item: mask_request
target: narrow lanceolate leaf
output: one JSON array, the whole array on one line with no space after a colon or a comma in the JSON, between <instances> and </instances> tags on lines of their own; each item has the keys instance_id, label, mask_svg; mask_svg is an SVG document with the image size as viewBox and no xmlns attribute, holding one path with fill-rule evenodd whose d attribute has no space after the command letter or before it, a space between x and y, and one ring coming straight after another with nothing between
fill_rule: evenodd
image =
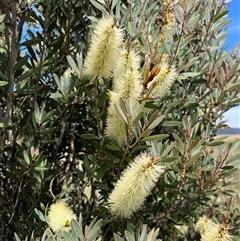
<instances>
[{"instance_id":1,"label":"narrow lanceolate leaf","mask_svg":"<svg viewBox=\"0 0 240 241\"><path fill-rule=\"evenodd\" d=\"M210 146L218 146L223 144L226 142L222 141L215 140L211 142L207 145Z\"/></svg>"},{"instance_id":2,"label":"narrow lanceolate leaf","mask_svg":"<svg viewBox=\"0 0 240 241\"><path fill-rule=\"evenodd\" d=\"M152 122L149 126L148 128L152 130L153 129L161 123L165 117L163 114L162 116L160 116L156 117L156 119L152 121Z\"/></svg>"},{"instance_id":3,"label":"narrow lanceolate leaf","mask_svg":"<svg viewBox=\"0 0 240 241\"><path fill-rule=\"evenodd\" d=\"M124 241L118 234L114 233L113 236L114 236L114 240L117 241Z\"/></svg>"},{"instance_id":4,"label":"narrow lanceolate leaf","mask_svg":"<svg viewBox=\"0 0 240 241\"><path fill-rule=\"evenodd\" d=\"M179 79L186 79L190 77L195 77L200 75L202 73L198 72L184 72L186 73L182 73L179 77Z\"/></svg>"},{"instance_id":5,"label":"narrow lanceolate leaf","mask_svg":"<svg viewBox=\"0 0 240 241\"><path fill-rule=\"evenodd\" d=\"M20 59L16 64L14 67L14 70L18 70L19 69L24 65L25 65L28 59L28 56L27 55L21 58Z\"/></svg>"},{"instance_id":6,"label":"narrow lanceolate leaf","mask_svg":"<svg viewBox=\"0 0 240 241\"><path fill-rule=\"evenodd\" d=\"M161 159L160 160L161 163L170 163L175 161L179 158L175 156L171 156L173 157L168 157Z\"/></svg>"},{"instance_id":7,"label":"narrow lanceolate leaf","mask_svg":"<svg viewBox=\"0 0 240 241\"><path fill-rule=\"evenodd\" d=\"M16 241L21 241L21 240L17 234L15 232L14 234Z\"/></svg>"},{"instance_id":8,"label":"narrow lanceolate leaf","mask_svg":"<svg viewBox=\"0 0 240 241\"><path fill-rule=\"evenodd\" d=\"M84 236L82 232L82 227L80 227L80 225L77 221L73 219L71 223L71 228L73 236L74 239L76 240L80 239L80 241L84 240Z\"/></svg>"},{"instance_id":9,"label":"narrow lanceolate leaf","mask_svg":"<svg viewBox=\"0 0 240 241\"><path fill-rule=\"evenodd\" d=\"M68 233L64 231L63 234L64 240L67 241L74 241L73 237Z\"/></svg>"},{"instance_id":10,"label":"narrow lanceolate leaf","mask_svg":"<svg viewBox=\"0 0 240 241\"><path fill-rule=\"evenodd\" d=\"M196 63L197 60L198 62L199 57L193 57L192 59L187 62L184 66L184 69L188 69L189 68L194 64Z\"/></svg>"},{"instance_id":11,"label":"narrow lanceolate leaf","mask_svg":"<svg viewBox=\"0 0 240 241\"><path fill-rule=\"evenodd\" d=\"M80 71L77 65L74 60L71 56L67 56L67 60L69 64L72 69L72 71L74 71L79 75L80 75Z\"/></svg>"},{"instance_id":12,"label":"narrow lanceolate leaf","mask_svg":"<svg viewBox=\"0 0 240 241\"><path fill-rule=\"evenodd\" d=\"M99 10L105 14L106 14L106 11L104 7L98 2L94 0L90 0L91 4L93 5Z\"/></svg>"},{"instance_id":13,"label":"narrow lanceolate leaf","mask_svg":"<svg viewBox=\"0 0 240 241\"><path fill-rule=\"evenodd\" d=\"M220 19L225 16L226 16L229 11L230 10L225 10L223 11L217 15L214 19L214 22L218 21Z\"/></svg>"},{"instance_id":14,"label":"narrow lanceolate leaf","mask_svg":"<svg viewBox=\"0 0 240 241\"><path fill-rule=\"evenodd\" d=\"M196 179L196 180L201 178L202 177L198 174L192 173L185 173L185 176L191 179Z\"/></svg>"},{"instance_id":15,"label":"narrow lanceolate leaf","mask_svg":"<svg viewBox=\"0 0 240 241\"><path fill-rule=\"evenodd\" d=\"M127 113L125 112L124 111L121 107L115 104L114 106L116 111L118 114L122 119L125 123L126 124L128 124L128 119L127 121L128 116L127 118Z\"/></svg>"},{"instance_id":16,"label":"narrow lanceolate leaf","mask_svg":"<svg viewBox=\"0 0 240 241\"><path fill-rule=\"evenodd\" d=\"M165 139L170 136L166 134L157 134L159 135L154 135L145 137L142 139L140 140L143 141L148 141L159 140L157 141L164 139Z\"/></svg>"},{"instance_id":17,"label":"narrow lanceolate leaf","mask_svg":"<svg viewBox=\"0 0 240 241\"><path fill-rule=\"evenodd\" d=\"M8 82L6 81L0 81L0 86L4 86L8 84Z\"/></svg>"},{"instance_id":18,"label":"narrow lanceolate leaf","mask_svg":"<svg viewBox=\"0 0 240 241\"><path fill-rule=\"evenodd\" d=\"M194 164L201 156L201 152L199 152L197 153L188 160L185 164L185 166L186 168Z\"/></svg>"},{"instance_id":19,"label":"narrow lanceolate leaf","mask_svg":"<svg viewBox=\"0 0 240 241\"><path fill-rule=\"evenodd\" d=\"M134 237L130 232L126 231L125 232L125 236L127 241L135 241L135 238Z\"/></svg>"},{"instance_id":20,"label":"narrow lanceolate leaf","mask_svg":"<svg viewBox=\"0 0 240 241\"><path fill-rule=\"evenodd\" d=\"M103 220L101 219L96 222L96 217L89 226L88 229L87 234L86 236L87 240L92 241L94 241L97 237L99 234L101 230L100 228L103 222Z\"/></svg>"}]
</instances>

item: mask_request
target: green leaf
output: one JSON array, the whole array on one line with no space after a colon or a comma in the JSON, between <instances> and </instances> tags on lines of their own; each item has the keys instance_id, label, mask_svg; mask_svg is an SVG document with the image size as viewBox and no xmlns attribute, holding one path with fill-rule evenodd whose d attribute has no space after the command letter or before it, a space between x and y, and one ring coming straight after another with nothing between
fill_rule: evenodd
<instances>
[{"instance_id":1,"label":"green leaf","mask_svg":"<svg viewBox=\"0 0 240 241\"><path fill-rule=\"evenodd\" d=\"M212 43L214 44L215 42L218 43L222 41L223 39L223 41L222 45L226 39L227 35L227 32L221 32L216 36L216 40ZM221 45L217 46L220 47L220 46Z\"/></svg>"},{"instance_id":2,"label":"green leaf","mask_svg":"<svg viewBox=\"0 0 240 241\"><path fill-rule=\"evenodd\" d=\"M119 146L115 145L106 145L107 148L114 151L121 151L121 148Z\"/></svg>"},{"instance_id":3,"label":"green leaf","mask_svg":"<svg viewBox=\"0 0 240 241\"><path fill-rule=\"evenodd\" d=\"M46 220L44 214L39 210L35 208L34 210L35 212L38 216L41 221L46 222Z\"/></svg>"},{"instance_id":4,"label":"green leaf","mask_svg":"<svg viewBox=\"0 0 240 241\"><path fill-rule=\"evenodd\" d=\"M220 13L215 17L213 22L215 23L217 21L228 14L229 10L224 10L224 11Z\"/></svg>"},{"instance_id":5,"label":"green leaf","mask_svg":"<svg viewBox=\"0 0 240 241\"><path fill-rule=\"evenodd\" d=\"M23 66L26 65L28 58L28 57L26 54L24 57L20 58L20 59L16 64L14 67L14 70L18 70L19 69Z\"/></svg>"},{"instance_id":6,"label":"green leaf","mask_svg":"<svg viewBox=\"0 0 240 241\"><path fill-rule=\"evenodd\" d=\"M178 121L164 121L162 125L165 126L177 126L182 125L182 122Z\"/></svg>"},{"instance_id":7,"label":"green leaf","mask_svg":"<svg viewBox=\"0 0 240 241\"><path fill-rule=\"evenodd\" d=\"M82 231L82 227L80 225L76 220L72 219L71 222L71 229L73 236L74 240L76 240L80 239L80 241L83 241L84 240L84 236Z\"/></svg>"},{"instance_id":8,"label":"green leaf","mask_svg":"<svg viewBox=\"0 0 240 241\"><path fill-rule=\"evenodd\" d=\"M179 4L176 4L176 17L179 23L180 23L181 25L184 20L184 12L182 8Z\"/></svg>"},{"instance_id":9,"label":"green leaf","mask_svg":"<svg viewBox=\"0 0 240 241\"><path fill-rule=\"evenodd\" d=\"M138 115L133 119L132 124L133 126L137 126L136 125L141 118L143 117L144 113L142 110L139 114L138 112Z\"/></svg>"},{"instance_id":10,"label":"green leaf","mask_svg":"<svg viewBox=\"0 0 240 241\"><path fill-rule=\"evenodd\" d=\"M100 139L98 137L92 134L83 134L79 136L84 139L96 139L94 140Z\"/></svg>"},{"instance_id":11,"label":"green leaf","mask_svg":"<svg viewBox=\"0 0 240 241\"><path fill-rule=\"evenodd\" d=\"M61 93L57 92L56 93L52 93L50 96L50 98L51 98L57 101L58 99L62 99L63 97L63 95Z\"/></svg>"},{"instance_id":12,"label":"green leaf","mask_svg":"<svg viewBox=\"0 0 240 241\"><path fill-rule=\"evenodd\" d=\"M27 71L20 76L18 80L19 81L26 79L34 75L38 72L38 69L36 68L31 68L31 69Z\"/></svg>"},{"instance_id":13,"label":"green leaf","mask_svg":"<svg viewBox=\"0 0 240 241\"><path fill-rule=\"evenodd\" d=\"M234 166L224 166L220 168L223 170L230 170L234 168Z\"/></svg>"},{"instance_id":14,"label":"green leaf","mask_svg":"<svg viewBox=\"0 0 240 241\"><path fill-rule=\"evenodd\" d=\"M89 161L87 156L85 154L83 161L83 165L85 169L88 174L91 174L92 172Z\"/></svg>"},{"instance_id":15,"label":"green leaf","mask_svg":"<svg viewBox=\"0 0 240 241\"><path fill-rule=\"evenodd\" d=\"M232 174L236 172L238 169L239 168L232 168L234 169L226 170L222 171L219 175L221 177L225 177L232 176Z\"/></svg>"},{"instance_id":16,"label":"green leaf","mask_svg":"<svg viewBox=\"0 0 240 241\"><path fill-rule=\"evenodd\" d=\"M12 125L12 122L4 123L5 122L0 122L0 128L4 128L8 127Z\"/></svg>"},{"instance_id":17,"label":"green leaf","mask_svg":"<svg viewBox=\"0 0 240 241\"><path fill-rule=\"evenodd\" d=\"M0 23L2 23L4 21L6 14L0 14Z\"/></svg>"},{"instance_id":18,"label":"green leaf","mask_svg":"<svg viewBox=\"0 0 240 241\"><path fill-rule=\"evenodd\" d=\"M135 241L135 240L134 236L129 232L127 231L123 232L125 233L126 240L129 241Z\"/></svg>"},{"instance_id":19,"label":"green leaf","mask_svg":"<svg viewBox=\"0 0 240 241\"><path fill-rule=\"evenodd\" d=\"M179 79L183 79L192 78L200 75L202 73L198 72L183 72L185 73L181 73L179 76Z\"/></svg>"},{"instance_id":20,"label":"green leaf","mask_svg":"<svg viewBox=\"0 0 240 241\"><path fill-rule=\"evenodd\" d=\"M114 233L113 236L114 236L114 240L117 241L123 241L125 240L121 238L118 234Z\"/></svg>"},{"instance_id":21,"label":"green leaf","mask_svg":"<svg viewBox=\"0 0 240 241\"><path fill-rule=\"evenodd\" d=\"M164 115L160 116L159 116L154 119L150 124L148 128L152 130L153 129L161 123L165 117Z\"/></svg>"},{"instance_id":22,"label":"green leaf","mask_svg":"<svg viewBox=\"0 0 240 241\"><path fill-rule=\"evenodd\" d=\"M139 241L145 241L145 240L147 236L147 225L143 225L142 232L141 230L141 235Z\"/></svg>"},{"instance_id":23,"label":"green leaf","mask_svg":"<svg viewBox=\"0 0 240 241\"><path fill-rule=\"evenodd\" d=\"M186 169L187 168L194 164L201 156L202 154L203 153L199 152L197 153L190 158L185 164Z\"/></svg>"},{"instance_id":24,"label":"green leaf","mask_svg":"<svg viewBox=\"0 0 240 241\"><path fill-rule=\"evenodd\" d=\"M105 184L101 183L95 183L97 182L93 183L93 186L95 186L102 190L110 191L108 190L110 190L109 187L108 188Z\"/></svg>"},{"instance_id":25,"label":"green leaf","mask_svg":"<svg viewBox=\"0 0 240 241\"><path fill-rule=\"evenodd\" d=\"M107 14L107 12L103 6L98 2L94 0L90 0L91 4L93 5L99 10L105 14Z\"/></svg>"},{"instance_id":26,"label":"green leaf","mask_svg":"<svg viewBox=\"0 0 240 241\"><path fill-rule=\"evenodd\" d=\"M19 237L15 232L14 234L16 241L21 241ZM0 15L0 17L1 17L1 16Z\"/></svg>"},{"instance_id":27,"label":"green leaf","mask_svg":"<svg viewBox=\"0 0 240 241\"><path fill-rule=\"evenodd\" d=\"M143 137L149 136L149 135L151 132L152 131L148 128L140 135Z\"/></svg>"},{"instance_id":28,"label":"green leaf","mask_svg":"<svg viewBox=\"0 0 240 241\"><path fill-rule=\"evenodd\" d=\"M80 75L80 71L77 65L74 60L71 56L67 56L67 60L73 71L74 71L79 75Z\"/></svg>"},{"instance_id":29,"label":"green leaf","mask_svg":"<svg viewBox=\"0 0 240 241\"><path fill-rule=\"evenodd\" d=\"M24 159L26 162L29 167L30 165L30 159L27 152L24 150L23 153Z\"/></svg>"},{"instance_id":30,"label":"green leaf","mask_svg":"<svg viewBox=\"0 0 240 241\"><path fill-rule=\"evenodd\" d=\"M231 156L227 159L226 164L229 163L229 164L236 161L237 159L240 163L240 153L238 153L234 155L229 155Z\"/></svg>"},{"instance_id":31,"label":"green leaf","mask_svg":"<svg viewBox=\"0 0 240 241\"><path fill-rule=\"evenodd\" d=\"M190 28L194 29L196 25L197 25L199 20L201 16L200 14L193 14L190 19L187 23L186 28Z\"/></svg>"},{"instance_id":32,"label":"green leaf","mask_svg":"<svg viewBox=\"0 0 240 241\"><path fill-rule=\"evenodd\" d=\"M197 180L201 178L202 177L198 174L192 173L185 173L185 176L191 179L193 179Z\"/></svg>"},{"instance_id":33,"label":"green leaf","mask_svg":"<svg viewBox=\"0 0 240 241\"><path fill-rule=\"evenodd\" d=\"M100 229L101 226L103 221L102 219L98 220L95 224L96 219L96 217L91 223L89 226L86 237L88 241L95 241L95 240L99 234L101 230Z\"/></svg>"},{"instance_id":34,"label":"green leaf","mask_svg":"<svg viewBox=\"0 0 240 241\"><path fill-rule=\"evenodd\" d=\"M62 232L64 239L64 241L75 241L70 235L70 234L65 231L63 231L63 234Z\"/></svg>"},{"instance_id":35,"label":"green leaf","mask_svg":"<svg viewBox=\"0 0 240 241\"><path fill-rule=\"evenodd\" d=\"M212 142L208 143L208 146L217 146L222 145L226 142L222 141L214 140Z\"/></svg>"},{"instance_id":36,"label":"green leaf","mask_svg":"<svg viewBox=\"0 0 240 241\"><path fill-rule=\"evenodd\" d=\"M124 122L126 124L128 124L128 113L124 110L119 106L116 104L114 104L114 107L116 111L121 118ZM121 102L121 99L120 100Z\"/></svg>"},{"instance_id":37,"label":"green leaf","mask_svg":"<svg viewBox=\"0 0 240 241\"><path fill-rule=\"evenodd\" d=\"M17 95L18 96L30 95L36 93L37 91L37 89L31 88L25 88L27 89L18 90L15 92Z\"/></svg>"},{"instance_id":38,"label":"green leaf","mask_svg":"<svg viewBox=\"0 0 240 241\"><path fill-rule=\"evenodd\" d=\"M188 60L187 64L184 65L184 69L188 69L189 68L193 65L198 61L199 57L193 57L192 59Z\"/></svg>"},{"instance_id":39,"label":"green leaf","mask_svg":"<svg viewBox=\"0 0 240 241\"><path fill-rule=\"evenodd\" d=\"M146 141L144 142L148 141L152 141L155 140L159 141L160 140L165 139L170 136L166 134L157 134L159 135L155 135L144 137L146 138L141 139L141 141Z\"/></svg>"},{"instance_id":40,"label":"green leaf","mask_svg":"<svg viewBox=\"0 0 240 241\"><path fill-rule=\"evenodd\" d=\"M56 111L56 109L55 109L53 110L52 110L45 115L42 119L42 122L45 122L49 120L51 116L53 116Z\"/></svg>"},{"instance_id":41,"label":"green leaf","mask_svg":"<svg viewBox=\"0 0 240 241\"><path fill-rule=\"evenodd\" d=\"M176 156L171 156L173 157L168 157L161 159L160 158L160 163L170 163L175 161L179 158Z\"/></svg>"},{"instance_id":42,"label":"green leaf","mask_svg":"<svg viewBox=\"0 0 240 241\"><path fill-rule=\"evenodd\" d=\"M147 11L143 12L145 13L145 16L147 16L151 14L152 10L156 10L155 9L158 5L158 1L154 2L152 2L149 8L145 10Z\"/></svg>"},{"instance_id":43,"label":"green leaf","mask_svg":"<svg viewBox=\"0 0 240 241\"><path fill-rule=\"evenodd\" d=\"M34 168L34 170L39 172L43 172L49 169L46 167L45 167L38 166Z\"/></svg>"},{"instance_id":44,"label":"green leaf","mask_svg":"<svg viewBox=\"0 0 240 241\"><path fill-rule=\"evenodd\" d=\"M202 168L203 173L204 172L206 172L214 170L216 168L213 166L208 165Z\"/></svg>"},{"instance_id":45,"label":"green leaf","mask_svg":"<svg viewBox=\"0 0 240 241\"><path fill-rule=\"evenodd\" d=\"M4 86L8 84L8 82L6 81L0 81L0 86Z\"/></svg>"},{"instance_id":46,"label":"green leaf","mask_svg":"<svg viewBox=\"0 0 240 241\"><path fill-rule=\"evenodd\" d=\"M163 156L164 157L165 156L170 152L175 145L175 142L170 143L172 144L168 144L166 148L164 148L163 152L161 149L162 153L160 153L162 157Z\"/></svg>"},{"instance_id":47,"label":"green leaf","mask_svg":"<svg viewBox=\"0 0 240 241\"><path fill-rule=\"evenodd\" d=\"M33 39L29 40L28 40L20 44L23 46L33 45L40 44L42 40L38 38Z\"/></svg>"},{"instance_id":48,"label":"green leaf","mask_svg":"<svg viewBox=\"0 0 240 241\"><path fill-rule=\"evenodd\" d=\"M111 10L113 10L116 5L118 1L119 0L112 0L111 3Z\"/></svg>"}]
</instances>

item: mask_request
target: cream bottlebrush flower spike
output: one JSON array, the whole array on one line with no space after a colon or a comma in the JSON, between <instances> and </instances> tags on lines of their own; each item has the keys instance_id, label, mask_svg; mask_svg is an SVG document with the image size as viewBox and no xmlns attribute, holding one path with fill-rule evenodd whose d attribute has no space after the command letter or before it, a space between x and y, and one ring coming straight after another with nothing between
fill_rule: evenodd
<instances>
[{"instance_id":1,"label":"cream bottlebrush flower spike","mask_svg":"<svg viewBox=\"0 0 240 241\"><path fill-rule=\"evenodd\" d=\"M213 224L213 221L212 220L208 218L204 215L203 217L200 217L195 226L195 231L200 233L202 235L207 229L207 228Z\"/></svg>"},{"instance_id":2,"label":"cream bottlebrush flower spike","mask_svg":"<svg viewBox=\"0 0 240 241\"><path fill-rule=\"evenodd\" d=\"M232 241L232 236L228 233L229 225L225 223L221 224L219 224L211 223L213 224L209 226L203 235L201 235L201 241Z\"/></svg>"},{"instance_id":3,"label":"cream bottlebrush flower spike","mask_svg":"<svg viewBox=\"0 0 240 241\"><path fill-rule=\"evenodd\" d=\"M121 146L127 139L126 126L123 120L119 115L114 105L119 105L120 99L121 97L126 103L126 107L130 109L129 105L130 101L133 105L136 102L141 92L140 74L139 71L140 64L140 60L136 53L132 50L122 50L121 53L121 58L120 58L117 66L114 71L113 84L113 91L109 93L110 100L110 104L108 110L107 124L105 132L107 136L114 140Z\"/></svg>"},{"instance_id":4,"label":"cream bottlebrush flower spike","mask_svg":"<svg viewBox=\"0 0 240 241\"><path fill-rule=\"evenodd\" d=\"M116 28L114 19L110 16L106 17L103 17L98 23L93 33L89 50L87 54L84 66L85 68L85 74L94 77L98 76L103 77L109 77L112 71L118 60L120 48L122 44L123 38L123 34L121 29Z\"/></svg>"},{"instance_id":5,"label":"cream bottlebrush flower spike","mask_svg":"<svg viewBox=\"0 0 240 241\"><path fill-rule=\"evenodd\" d=\"M50 210L48 214L49 224L50 228L55 232L58 232L59 230L70 231L71 227L71 220L74 219L76 220L77 218L75 214L73 212L70 207L67 206L65 202L61 201L55 203L50 206Z\"/></svg>"},{"instance_id":6,"label":"cream bottlebrush flower spike","mask_svg":"<svg viewBox=\"0 0 240 241\"><path fill-rule=\"evenodd\" d=\"M201 236L201 241L231 241L232 239L231 235L228 234L229 225L225 223L221 224L218 224L214 223L210 218L209 220L206 216L202 216L198 221L195 226L195 231L199 232Z\"/></svg>"},{"instance_id":7,"label":"cream bottlebrush flower spike","mask_svg":"<svg viewBox=\"0 0 240 241\"><path fill-rule=\"evenodd\" d=\"M149 153L144 152L135 158L134 160L123 173L120 179L116 184L116 185L109 197L108 201L110 206L110 209L112 214L126 218L128 218L136 211L140 209L144 202L147 196L148 196L158 180L160 175L163 173L164 169L162 166L159 166L154 163L154 160Z\"/></svg>"},{"instance_id":8,"label":"cream bottlebrush flower spike","mask_svg":"<svg viewBox=\"0 0 240 241\"><path fill-rule=\"evenodd\" d=\"M162 97L166 94L167 90L171 87L172 83L174 82L177 76L176 70L170 67L166 64L162 64L159 69L159 71L153 79L147 85L146 92L148 97L153 99L156 98Z\"/></svg>"},{"instance_id":9,"label":"cream bottlebrush flower spike","mask_svg":"<svg viewBox=\"0 0 240 241\"><path fill-rule=\"evenodd\" d=\"M123 120L117 111L115 107L115 105L118 105L119 107L120 99L120 94L109 90L110 104L108 108L108 116L106 122L106 126L105 133L107 137L109 137L114 140L121 146L123 145L123 143L127 141L126 128L125 122Z\"/></svg>"},{"instance_id":10,"label":"cream bottlebrush flower spike","mask_svg":"<svg viewBox=\"0 0 240 241\"><path fill-rule=\"evenodd\" d=\"M121 95L121 98L126 99L131 98L137 100L141 92L142 86L140 81L141 77L139 70L140 66L140 59L133 49L127 50L123 49L120 56L121 56L119 61L118 64L114 70L113 81L113 90Z\"/></svg>"}]
</instances>

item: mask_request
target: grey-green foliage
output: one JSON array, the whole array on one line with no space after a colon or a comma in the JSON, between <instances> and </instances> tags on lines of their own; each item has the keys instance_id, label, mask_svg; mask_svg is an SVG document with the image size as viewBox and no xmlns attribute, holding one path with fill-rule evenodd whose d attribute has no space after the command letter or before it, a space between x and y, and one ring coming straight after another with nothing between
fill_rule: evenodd
<instances>
[{"instance_id":1,"label":"grey-green foliage","mask_svg":"<svg viewBox=\"0 0 240 241\"><path fill-rule=\"evenodd\" d=\"M128 225L127 229L124 233L125 239L128 241L156 241L154 240L162 241L159 239L157 239L157 236L159 232L159 228L155 230L156 229L152 229L152 230L148 232L147 229L147 225L144 225L135 232L134 231L131 227L131 226ZM118 235L118 234L114 234L114 240L117 241L122 241L125 240Z\"/></svg>"},{"instance_id":2,"label":"grey-green foliage","mask_svg":"<svg viewBox=\"0 0 240 241\"><path fill-rule=\"evenodd\" d=\"M96 218L91 222L89 226L85 226L85 228L83 228L82 223L82 217L83 216L79 215L79 220L77 221L73 219L71 222L71 232L68 232L60 230L55 234L52 232L50 228L46 228L46 229L43 234L40 238L34 238L34 234L33 232L29 240L26 236L25 241L31 240L29 241L39 241L37 240L46 241L63 241L61 240L69 241L73 241L77 240L82 241L86 240L91 241L99 240L99 235L101 231L100 226L101 228L103 220L98 220L97 222ZM21 240L17 234L15 232L15 237L16 241L20 241Z\"/></svg>"},{"instance_id":3,"label":"grey-green foliage","mask_svg":"<svg viewBox=\"0 0 240 241\"><path fill-rule=\"evenodd\" d=\"M239 222L239 208L231 204L239 201L239 197L235 196L230 185L232 176L239 162L238 143L228 142L222 137L215 137L218 128L227 128L224 118L224 112L239 104L240 77L239 53L235 51L226 51L224 47L227 27L230 21L227 16L227 6L221 1L170 1L169 7L162 1L95 1L62 1L51 0L41 1L28 1L28 5L20 7L18 1L5 1L1 2L7 9L0 30L1 46L5 51L0 51L0 96L1 100L0 121L0 239L11 240L15 231L22 241L34 231L36 237L41 237L46 227L34 210L42 205L50 205L54 199L69 197L69 203L77 213L82 212L84 225L91 222L93 218L104 219L102 235L106 240L113 239L113 232L121 238L135 236L125 228L125 220L110 217L106 200L121 172L136 155L149 148L156 154L167 167L166 171L147 200L143 208L132 217L131 225L137 229L145 223L151 229L161 228L158 239L167 240L198 240L193 227L198 218L204 214L223 222L230 211L231 232L238 240L240 232L235 224ZM143 64L146 53L150 58L152 67L164 61L175 67L179 76L165 96L157 103L141 103L129 110L124 107L124 102L118 108L129 129L129 143L123 147L118 146L115 142L105 138L106 116L108 105L108 92L112 86L111 79L103 79L97 87L81 72L91 36L91 20L97 20L106 12L112 13L116 19L116 24L122 27L130 48L137 48ZM163 28L167 23L166 14L174 14L176 20L172 28ZM185 237L177 230L176 225L188 225L188 231ZM69 193L62 186L73 184L75 189ZM222 193L226 195L221 203L214 201Z\"/></svg>"}]
</instances>

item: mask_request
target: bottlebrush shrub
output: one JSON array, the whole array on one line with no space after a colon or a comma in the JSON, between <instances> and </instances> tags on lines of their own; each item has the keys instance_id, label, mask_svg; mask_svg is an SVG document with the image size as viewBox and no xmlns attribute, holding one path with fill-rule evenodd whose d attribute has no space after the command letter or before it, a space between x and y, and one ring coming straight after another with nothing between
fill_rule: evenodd
<instances>
[{"instance_id":1,"label":"bottlebrush shrub","mask_svg":"<svg viewBox=\"0 0 240 241\"><path fill-rule=\"evenodd\" d=\"M19 240L24 240L32 236L42 239L89 240L169 240L207 240L221 234L226 240L239 240L239 205L239 198L234 190L240 188L233 182L239 159L239 141L216 135L217 130L229 127L224 117L226 111L239 104L240 83L239 48L228 52L225 47L226 31L230 21L227 16L227 3L219 0L197 1L189 0L147 1L76 1L29 1L25 4L14 1L4 1L7 11L1 12L0 45L1 78L0 139L0 211L0 240L12 240L14 236ZM204 216L213 221L210 231L200 232L195 229L195 224Z\"/></svg>"}]
</instances>

